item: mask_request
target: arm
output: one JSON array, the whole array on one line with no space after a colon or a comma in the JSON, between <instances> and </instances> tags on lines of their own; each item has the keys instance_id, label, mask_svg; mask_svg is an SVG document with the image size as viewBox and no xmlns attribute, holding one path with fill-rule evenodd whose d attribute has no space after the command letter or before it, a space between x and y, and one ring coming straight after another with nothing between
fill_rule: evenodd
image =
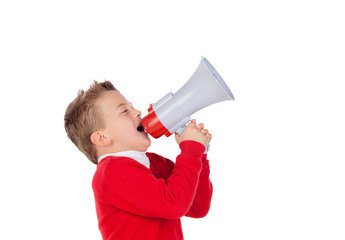
<instances>
[{"instance_id":1,"label":"arm","mask_svg":"<svg viewBox=\"0 0 345 240\"><path fill-rule=\"evenodd\" d=\"M186 216L196 218L201 218L206 216L210 208L211 201L213 189L212 184L209 178L210 170L209 166L209 162L206 155L203 155L202 160L202 170L199 177L199 181L197 189L192 206L191 207L187 213Z\"/></svg>"},{"instance_id":2,"label":"arm","mask_svg":"<svg viewBox=\"0 0 345 240\"><path fill-rule=\"evenodd\" d=\"M212 185L209 176L210 171L209 167L209 163L205 155L203 155L202 160L202 170L199 178L197 190L191 207L186 216L197 218L205 217L209 210L212 194ZM191 124L195 126L198 131L194 132L197 135L183 134L181 136L175 135L177 143L187 138L188 139L191 137L197 141L201 143L206 147L210 143L212 136L207 129L204 129L204 124L200 122L197 126L195 120L192 120Z\"/></svg>"},{"instance_id":3,"label":"arm","mask_svg":"<svg viewBox=\"0 0 345 240\"><path fill-rule=\"evenodd\" d=\"M167 180L155 178L150 171L133 160L125 159L118 159L110 162L105 171L105 180L107 185L108 197L111 204L122 210L143 216L162 218L179 218L186 215L192 204L198 186L199 176L202 169L202 164L201 160L205 147L200 143L193 141L184 141L179 145L181 149L181 153L176 159L175 169Z\"/></svg>"}]
</instances>

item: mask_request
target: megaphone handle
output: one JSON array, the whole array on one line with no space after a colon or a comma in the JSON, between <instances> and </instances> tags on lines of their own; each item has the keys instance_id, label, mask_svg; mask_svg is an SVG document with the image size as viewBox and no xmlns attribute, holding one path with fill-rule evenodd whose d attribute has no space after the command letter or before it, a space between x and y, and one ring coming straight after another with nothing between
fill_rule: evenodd
<instances>
[{"instance_id":1,"label":"megaphone handle","mask_svg":"<svg viewBox=\"0 0 345 240\"><path fill-rule=\"evenodd\" d=\"M176 131L178 135L179 134L181 136L185 130L186 126L187 125L184 125L181 127ZM210 144L208 144L205 150L204 154L207 154L210 149Z\"/></svg>"},{"instance_id":2,"label":"megaphone handle","mask_svg":"<svg viewBox=\"0 0 345 240\"><path fill-rule=\"evenodd\" d=\"M209 153L207 152L210 151L211 144L210 146L210 144L208 144L205 150L204 154L205 154Z\"/></svg>"},{"instance_id":3,"label":"megaphone handle","mask_svg":"<svg viewBox=\"0 0 345 240\"><path fill-rule=\"evenodd\" d=\"M178 129L177 129L176 133L180 135L181 136L185 130L186 129L186 125L183 125L183 126Z\"/></svg>"}]
</instances>

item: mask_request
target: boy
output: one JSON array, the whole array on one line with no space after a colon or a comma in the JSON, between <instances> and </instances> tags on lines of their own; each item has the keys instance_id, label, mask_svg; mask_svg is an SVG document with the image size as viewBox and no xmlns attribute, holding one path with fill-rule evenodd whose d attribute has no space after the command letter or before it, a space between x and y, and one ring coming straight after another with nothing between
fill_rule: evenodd
<instances>
[{"instance_id":1,"label":"boy","mask_svg":"<svg viewBox=\"0 0 345 240\"><path fill-rule=\"evenodd\" d=\"M195 120L191 121L182 135L175 134L176 141L181 150L181 154L177 156L175 164L171 161L156 154L146 152L151 143L150 139L141 124L141 113L133 107L119 91L108 80L100 84L95 81L86 92L81 90L76 98L67 108L64 119L66 132L72 141L97 167L92 183L99 226L103 239L110 240L134 239L139 240L178 240L183 239L180 217L185 216L197 218L205 217L210 207L212 192L212 185L209 179L209 165L204 152L212 137L201 123L197 125Z\"/></svg>"}]
</instances>

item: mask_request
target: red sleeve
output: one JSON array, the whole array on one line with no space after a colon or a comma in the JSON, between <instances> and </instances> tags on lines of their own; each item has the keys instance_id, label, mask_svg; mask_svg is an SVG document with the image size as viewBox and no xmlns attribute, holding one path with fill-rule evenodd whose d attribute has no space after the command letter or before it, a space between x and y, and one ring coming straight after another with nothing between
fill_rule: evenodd
<instances>
[{"instance_id":1,"label":"red sleeve","mask_svg":"<svg viewBox=\"0 0 345 240\"><path fill-rule=\"evenodd\" d=\"M209 164L209 160L207 160L207 155L203 155L202 160L202 170L199 177L199 181L197 189L192 206L186 215L186 216L196 218L201 218L206 216L210 208L211 201L213 189L212 184L209 177L210 171Z\"/></svg>"},{"instance_id":2,"label":"red sleeve","mask_svg":"<svg viewBox=\"0 0 345 240\"><path fill-rule=\"evenodd\" d=\"M106 168L105 173L109 199L111 203L121 210L148 217L169 218L179 218L186 215L192 204L198 186L199 176L202 169L202 164L201 159L205 148L202 144L192 141L185 141L180 144L181 153L176 159L176 163L173 172L167 180L161 178L157 178L153 176L150 170L135 161L120 158L115 161L111 161Z\"/></svg>"},{"instance_id":3,"label":"red sleeve","mask_svg":"<svg viewBox=\"0 0 345 240\"><path fill-rule=\"evenodd\" d=\"M193 202L189 210L186 215L188 217L197 218L201 218L206 216L209 211L210 207L213 190L212 184L209 177L210 173L209 161L206 154L204 154L202 158L202 169L200 174L197 188ZM174 167L174 163L170 160L162 157L165 161L171 171L173 171Z\"/></svg>"}]
</instances>

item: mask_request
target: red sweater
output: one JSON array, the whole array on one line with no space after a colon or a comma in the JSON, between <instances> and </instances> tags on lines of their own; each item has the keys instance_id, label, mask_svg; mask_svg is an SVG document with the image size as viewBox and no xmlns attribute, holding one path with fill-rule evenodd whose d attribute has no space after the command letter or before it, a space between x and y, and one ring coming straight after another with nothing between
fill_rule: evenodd
<instances>
[{"instance_id":1,"label":"red sweater","mask_svg":"<svg viewBox=\"0 0 345 240\"><path fill-rule=\"evenodd\" d=\"M150 161L150 169L132 159L124 157L106 157L98 165L92 182L100 231L104 240L127 240L131 239L138 240L181 240L183 237L180 218L186 216L197 218L204 217L209 211L212 193L212 185L209 179L209 162L203 154L205 148L202 144L192 141L185 141L180 144L181 153L176 159L176 164L169 160L153 153L145 153Z\"/></svg>"}]
</instances>

